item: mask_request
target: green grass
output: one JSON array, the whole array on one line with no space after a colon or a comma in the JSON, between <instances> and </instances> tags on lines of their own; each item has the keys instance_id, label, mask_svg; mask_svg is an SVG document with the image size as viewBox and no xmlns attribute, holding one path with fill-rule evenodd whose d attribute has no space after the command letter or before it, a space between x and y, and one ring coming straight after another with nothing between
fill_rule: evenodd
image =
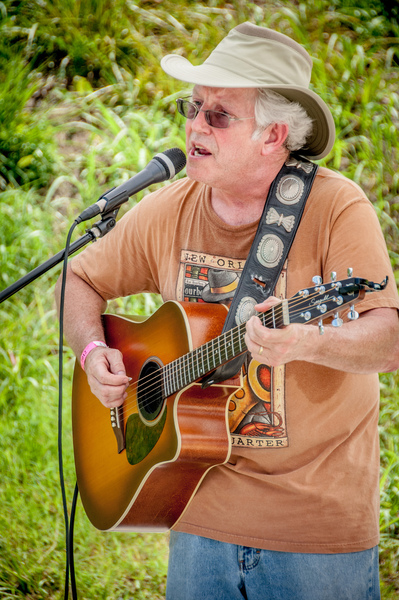
<instances>
[{"instance_id":1,"label":"green grass","mask_svg":"<svg viewBox=\"0 0 399 600\"><path fill-rule=\"evenodd\" d=\"M104 192L141 170L156 152L175 146L185 149L181 117L176 114L174 99L184 85L167 78L158 66L161 55L176 50L198 63L232 26L245 20L279 29L306 46L314 58L313 86L330 104L338 130L334 151L322 163L358 181L373 202L387 241L394 270L398 278L399 126L399 28L394 14L388 14L381 3L317 0L310 2L220 2L175 1L91 0L83 3L70 0L3 0L0 4L0 285L2 290L62 249L72 219ZM65 559L64 528L57 459L58 351L58 326L52 294L61 267L57 267L0 305L0 461L2 510L0 516L0 598L62 598ZM76 520L75 560L79 598L134 599L164 598L167 557L167 535L101 533L92 529L79 502ZM381 375L381 551L380 556L382 595L385 600L399 596L399 424L398 373ZM70 349L64 347L64 461L68 503L72 500L75 479L72 449L69 397L73 358ZM109 311L148 314L154 311L161 299L142 295L112 302ZM121 208L121 214L147 193L143 191ZM76 232L75 239L85 231L83 224Z\"/></svg>"}]
</instances>

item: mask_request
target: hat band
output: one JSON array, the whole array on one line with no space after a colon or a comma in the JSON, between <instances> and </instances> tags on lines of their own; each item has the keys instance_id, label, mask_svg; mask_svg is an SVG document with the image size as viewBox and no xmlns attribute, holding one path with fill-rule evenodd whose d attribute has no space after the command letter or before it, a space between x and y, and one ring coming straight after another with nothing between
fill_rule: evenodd
<instances>
[{"instance_id":1,"label":"hat band","mask_svg":"<svg viewBox=\"0 0 399 600\"><path fill-rule=\"evenodd\" d=\"M226 286L218 288L210 288L210 290L211 292L216 294L229 292L232 291L237 288L237 281L235 281L230 284Z\"/></svg>"}]
</instances>

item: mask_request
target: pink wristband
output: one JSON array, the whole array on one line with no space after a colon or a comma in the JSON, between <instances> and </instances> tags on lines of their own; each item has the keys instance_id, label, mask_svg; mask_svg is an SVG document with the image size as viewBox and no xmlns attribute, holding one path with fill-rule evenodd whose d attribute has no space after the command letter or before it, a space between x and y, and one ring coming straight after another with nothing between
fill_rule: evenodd
<instances>
[{"instance_id":1,"label":"pink wristband","mask_svg":"<svg viewBox=\"0 0 399 600\"><path fill-rule=\"evenodd\" d=\"M102 341L92 341L86 346L81 355L80 362L82 370L84 370L84 367L85 361L87 357L91 350L95 348L100 346L103 347L108 347L106 343Z\"/></svg>"}]
</instances>

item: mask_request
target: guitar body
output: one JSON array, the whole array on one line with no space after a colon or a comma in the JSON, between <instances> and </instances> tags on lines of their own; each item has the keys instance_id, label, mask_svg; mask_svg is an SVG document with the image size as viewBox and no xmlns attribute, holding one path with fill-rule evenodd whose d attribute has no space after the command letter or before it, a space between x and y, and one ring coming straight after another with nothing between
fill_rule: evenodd
<instances>
[{"instance_id":1,"label":"guitar body","mask_svg":"<svg viewBox=\"0 0 399 600\"><path fill-rule=\"evenodd\" d=\"M150 404L142 411L146 396L137 385L132 388L120 412L126 432L126 448L118 452L117 442L111 422L110 413L91 392L85 374L76 361L72 400L72 418L75 461L78 485L85 511L95 527L102 530L167 531L178 521L208 470L214 466L225 463L230 456L230 442L227 413L228 399L240 384L236 381L203 390L200 384L194 383L160 401L157 406ZM146 321L138 322L113 315L104 315L104 325L108 346L120 349L123 355L127 373L133 382L139 382L147 368L166 365L219 335L222 329L226 314L225 306L190 303L167 302Z\"/></svg>"}]
</instances>

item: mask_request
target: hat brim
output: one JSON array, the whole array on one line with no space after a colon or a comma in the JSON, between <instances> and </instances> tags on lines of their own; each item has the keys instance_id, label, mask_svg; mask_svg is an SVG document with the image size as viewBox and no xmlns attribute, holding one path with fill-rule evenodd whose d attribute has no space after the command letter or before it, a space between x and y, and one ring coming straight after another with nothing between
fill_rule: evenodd
<instances>
[{"instance_id":1,"label":"hat brim","mask_svg":"<svg viewBox=\"0 0 399 600\"><path fill-rule=\"evenodd\" d=\"M300 104L315 124L306 144L298 153L310 159L316 160L321 159L328 155L332 149L335 141L335 124L330 110L324 101L316 93L309 89L296 87L284 86L270 86L270 89L280 94L289 100Z\"/></svg>"},{"instance_id":2,"label":"hat brim","mask_svg":"<svg viewBox=\"0 0 399 600\"><path fill-rule=\"evenodd\" d=\"M191 84L209 87L236 88L266 88L280 94L289 100L301 104L315 124L312 135L308 140L306 146L298 152L309 159L317 160L326 156L332 149L335 139L335 125L330 110L321 97L311 90L304 87L285 85L266 85L259 80L246 78L225 68L205 63L194 67L186 58L172 53L163 57L161 61L161 66L166 73L177 79Z\"/></svg>"},{"instance_id":3,"label":"hat brim","mask_svg":"<svg viewBox=\"0 0 399 600\"><path fill-rule=\"evenodd\" d=\"M209 287L205 286L201 294L201 298L206 302L211 302L216 303L231 299L234 297L235 289L227 293L215 293L211 291Z\"/></svg>"}]
</instances>

